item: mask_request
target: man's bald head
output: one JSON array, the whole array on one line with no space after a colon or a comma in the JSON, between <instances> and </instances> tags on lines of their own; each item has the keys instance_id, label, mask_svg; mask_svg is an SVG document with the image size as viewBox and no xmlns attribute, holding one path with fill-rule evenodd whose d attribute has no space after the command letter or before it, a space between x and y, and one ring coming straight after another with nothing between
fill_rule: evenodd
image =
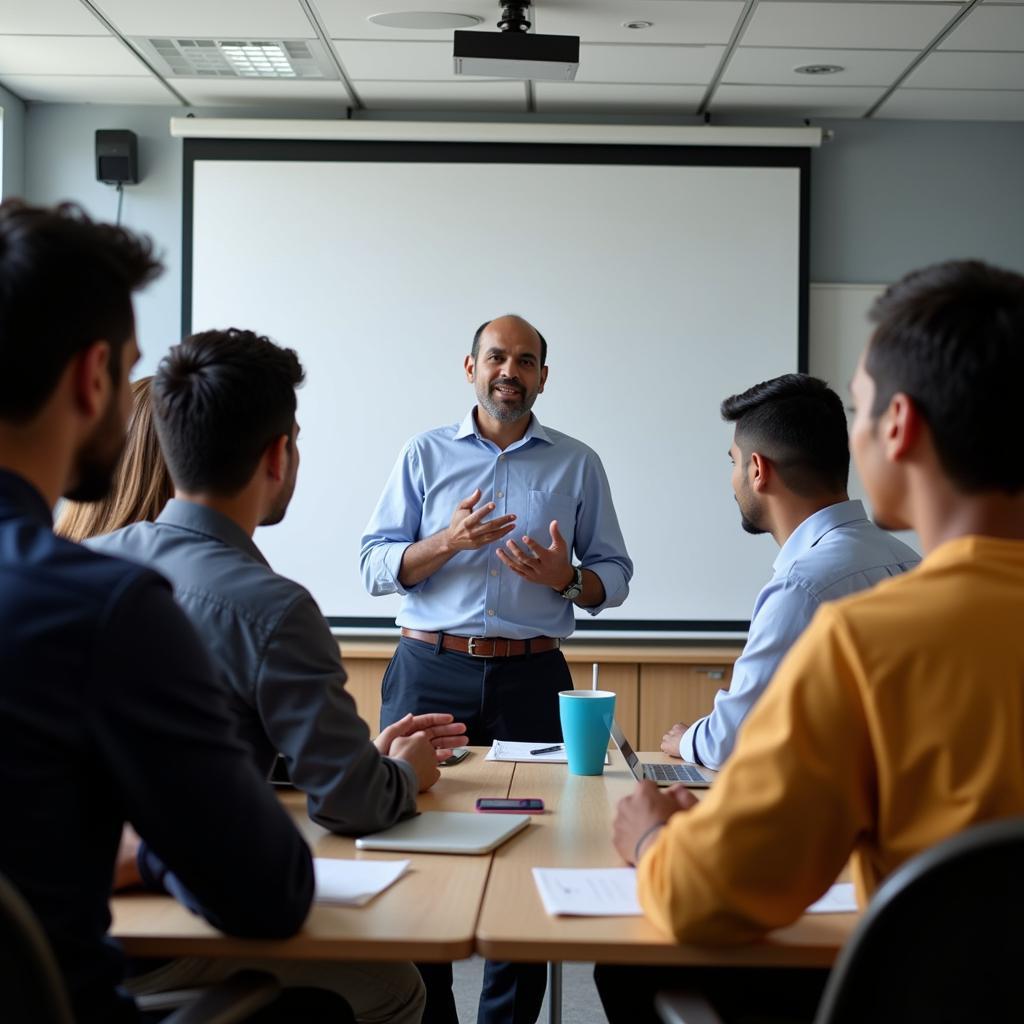
<instances>
[{"instance_id":1,"label":"man's bald head","mask_svg":"<svg viewBox=\"0 0 1024 1024\"><path fill-rule=\"evenodd\" d=\"M547 344L542 334L531 324L523 318L514 314L508 314L485 322L475 331L470 355L475 363L478 356L481 338L486 329L492 325L507 321L529 328L538 338L540 345L540 352L541 366L546 366Z\"/></svg>"}]
</instances>

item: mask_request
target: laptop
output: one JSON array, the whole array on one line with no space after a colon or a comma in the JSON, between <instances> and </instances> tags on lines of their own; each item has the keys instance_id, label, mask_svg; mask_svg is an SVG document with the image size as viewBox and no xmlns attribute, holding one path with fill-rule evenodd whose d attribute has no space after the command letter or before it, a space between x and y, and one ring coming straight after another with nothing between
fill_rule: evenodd
<instances>
[{"instance_id":1,"label":"laptop","mask_svg":"<svg viewBox=\"0 0 1024 1024\"><path fill-rule=\"evenodd\" d=\"M637 781L650 780L662 788L679 783L691 788L707 788L713 780L713 776L698 766L689 763L671 764L642 763L624 735L617 722L613 721L611 731L613 739Z\"/></svg>"},{"instance_id":2,"label":"laptop","mask_svg":"<svg viewBox=\"0 0 1024 1024\"><path fill-rule=\"evenodd\" d=\"M382 831L358 838L355 843L356 849L453 854L483 854L491 851L530 824L530 815L497 815L466 812L438 812L426 811Z\"/></svg>"}]
</instances>

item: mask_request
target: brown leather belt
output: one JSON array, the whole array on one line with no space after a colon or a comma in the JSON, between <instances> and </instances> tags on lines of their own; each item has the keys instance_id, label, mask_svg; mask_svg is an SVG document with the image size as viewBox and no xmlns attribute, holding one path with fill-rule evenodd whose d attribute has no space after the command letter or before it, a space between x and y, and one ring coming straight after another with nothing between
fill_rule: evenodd
<instances>
[{"instance_id":1,"label":"brown leather belt","mask_svg":"<svg viewBox=\"0 0 1024 1024\"><path fill-rule=\"evenodd\" d=\"M494 637L470 637L417 630L403 627L400 632L402 636L436 646L441 636L441 648L484 658L506 658L548 652L560 648L559 638L543 637L535 637L523 640Z\"/></svg>"}]
</instances>

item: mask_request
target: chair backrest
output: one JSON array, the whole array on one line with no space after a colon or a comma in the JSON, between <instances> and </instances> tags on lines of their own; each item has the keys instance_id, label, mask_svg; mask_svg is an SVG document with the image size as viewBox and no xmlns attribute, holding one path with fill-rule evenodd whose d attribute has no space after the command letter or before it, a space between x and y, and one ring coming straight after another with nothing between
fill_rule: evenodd
<instances>
[{"instance_id":1,"label":"chair backrest","mask_svg":"<svg viewBox=\"0 0 1024 1024\"><path fill-rule=\"evenodd\" d=\"M73 1024L73 1018L65 986L48 941L33 912L20 894L4 876L0 875L0 1019L6 1024Z\"/></svg>"},{"instance_id":2,"label":"chair backrest","mask_svg":"<svg viewBox=\"0 0 1024 1024\"><path fill-rule=\"evenodd\" d=\"M1024 1002L1019 971L1024 972L1024 818L1012 818L974 827L924 852L900 867L879 889L835 965L818 1010L814 1024L895 1024L1024 1021Z\"/></svg>"}]
</instances>

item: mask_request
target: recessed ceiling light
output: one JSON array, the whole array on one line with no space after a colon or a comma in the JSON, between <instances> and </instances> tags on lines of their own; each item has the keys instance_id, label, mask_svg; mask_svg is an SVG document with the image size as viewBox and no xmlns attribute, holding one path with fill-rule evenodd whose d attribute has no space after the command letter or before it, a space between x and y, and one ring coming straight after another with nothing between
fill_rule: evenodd
<instances>
[{"instance_id":1,"label":"recessed ceiling light","mask_svg":"<svg viewBox=\"0 0 1024 1024\"><path fill-rule=\"evenodd\" d=\"M795 73L807 75L827 75L839 73L845 70L843 66L832 64L810 64L806 65L798 66L793 69Z\"/></svg>"},{"instance_id":2,"label":"recessed ceiling light","mask_svg":"<svg viewBox=\"0 0 1024 1024\"><path fill-rule=\"evenodd\" d=\"M399 11L397 12L388 12L370 16L368 20L380 26L388 28L412 30L445 30L470 28L482 22L482 17L467 14L421 11Z\"/></svg>"},{"instance_id":3,"label":"recessed ceiling light","mask_svg":"<svg viewBox=\"0 0 1024 1024\"><path fill-rule=\"evenodd\" d=\"M633 30L644 30L653 27L653 22L641 20L637 20L635 21L630 21L623 23L623 27Z\"/></svg>"}]
</instances>

